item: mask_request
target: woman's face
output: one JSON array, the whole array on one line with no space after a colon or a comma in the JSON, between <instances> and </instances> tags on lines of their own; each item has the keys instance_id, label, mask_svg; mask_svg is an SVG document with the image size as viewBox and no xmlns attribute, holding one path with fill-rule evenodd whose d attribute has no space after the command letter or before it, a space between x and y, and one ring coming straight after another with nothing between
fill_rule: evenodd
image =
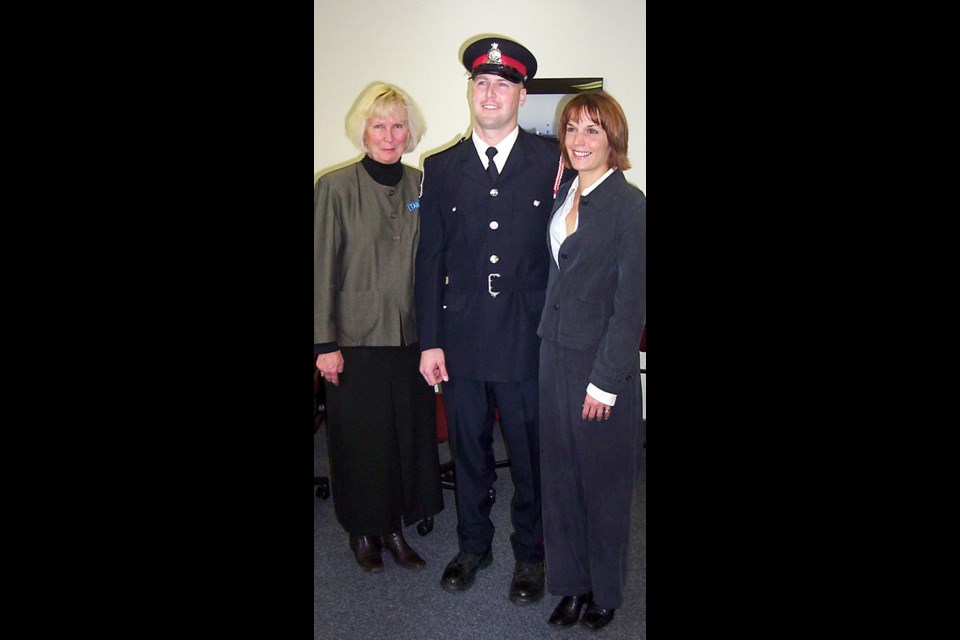
<instances>
[{"instance_id":1,"label":"woman's face","mask_svg":"<svg viewBox=\"0 0 960 640\"><path fill-rule=\"evenodd\" d=\"M367 148L367 154L374 160L383 164L392 164L399 161L407 145L409 134L406 118L401 118L395 111L382 116L373 116L368 119L364 134L364 141Z\"/></svg>"},{"instance_id":2,"label":"woman's face","mask_svg":"<svg viewBox=\"0 0 960 640\"><path fill-rule=\"evenodd\" d=\"M610 148L606 133L600 125L592 121L586 113L581 113L578 123L571 121L566 124L565 139L565 146L573 169L588 175L601 175L607 171Z\"/></svg>"}]
</instances>

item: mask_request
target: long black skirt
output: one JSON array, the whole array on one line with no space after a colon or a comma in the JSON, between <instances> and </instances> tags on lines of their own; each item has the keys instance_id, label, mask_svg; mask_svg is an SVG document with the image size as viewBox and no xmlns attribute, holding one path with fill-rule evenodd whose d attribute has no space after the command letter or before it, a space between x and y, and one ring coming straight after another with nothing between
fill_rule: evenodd
<instances>
[{"instance_id":1,"label":"long black skirt","mask_svg":"<svg viewBox=\"0 0 960 640\"><path fill-rule=\"evenodd\" d=\"M407 526L443 510L436 427L436 401L434 389L425 382L418 371L420 354L418 344L397 347L347 347L340 349L345 361L339 387L325 382L328 449L331 473L331 487L337 519L346 531L355 535L383 535L401 530L401 524Z\"/></svg>"}]
</instances>

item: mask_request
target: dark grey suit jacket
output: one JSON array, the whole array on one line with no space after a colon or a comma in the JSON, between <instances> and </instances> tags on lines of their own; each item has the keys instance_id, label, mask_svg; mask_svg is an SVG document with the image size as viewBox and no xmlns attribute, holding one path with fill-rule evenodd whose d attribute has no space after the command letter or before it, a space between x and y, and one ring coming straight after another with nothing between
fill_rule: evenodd
<instances>
[{"instance_id":1,"label":"dark grey suit jacket","mask_svg":"<svg viewBox=\"0 0 960 640\"><path fill-rule=\"evenodd\" d=\"M597 354L588 380L603 391L617 394L638 375L638 358L639 342L646 319L645 195L627 181L619 169L609 176L587 196L580 198L578 229L560 245L559 264L551 258L546 302L537 332L542 339L554 341L566 348ZM555 213L562 205L571 181L560 187L553 209ZM547 232L547 247L551 243Z\"/></svg>"}]
</instances>

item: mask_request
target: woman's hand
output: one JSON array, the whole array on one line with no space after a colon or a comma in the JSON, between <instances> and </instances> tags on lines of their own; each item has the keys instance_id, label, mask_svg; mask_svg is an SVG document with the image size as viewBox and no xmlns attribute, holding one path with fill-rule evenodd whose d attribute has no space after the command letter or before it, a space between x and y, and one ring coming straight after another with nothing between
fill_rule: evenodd
<instances>
[{"instance_id":1,"label":"woman's hand","mask_svg":"<svg viewBox=\"0 0 960 640\"><path fill-rule=\"evenodd\" d=\"M321 377L339 387L339 375L343 370L343 358L340 350L337 351L319 355L316 361L316 365L320 372Z\"/></svg>"},{"instance_id":2,"label":"woman's hand","mask_svg":"<svg viewBox=\"0 0 960 640\"><path fill-rule=\"evenodd\" d=\"M581 420L609 420L612 407L602 403L586 393L582 407Z\"/></svg>"}]
</instances>

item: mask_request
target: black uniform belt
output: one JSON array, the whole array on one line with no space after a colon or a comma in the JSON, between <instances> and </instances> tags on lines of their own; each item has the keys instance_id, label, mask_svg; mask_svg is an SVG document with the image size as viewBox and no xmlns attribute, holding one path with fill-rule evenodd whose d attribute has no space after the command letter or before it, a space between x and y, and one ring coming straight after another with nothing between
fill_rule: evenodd
<instances>
[{"instance_id":1,"label":"black uniform belt","mask_svg":"<svg viewBox=\"0 0 960 640\"><path fill-rule=\"evenodd\" d=\"M546 291L546 277L533 278L521 276L501 274L493 272L484 276L480 279L467 281L451 281L447 286L447 290L452 293L465 293L474 292L481 289L495 298L499 293L512 292Z\"/></svg>"}]
</instances>

